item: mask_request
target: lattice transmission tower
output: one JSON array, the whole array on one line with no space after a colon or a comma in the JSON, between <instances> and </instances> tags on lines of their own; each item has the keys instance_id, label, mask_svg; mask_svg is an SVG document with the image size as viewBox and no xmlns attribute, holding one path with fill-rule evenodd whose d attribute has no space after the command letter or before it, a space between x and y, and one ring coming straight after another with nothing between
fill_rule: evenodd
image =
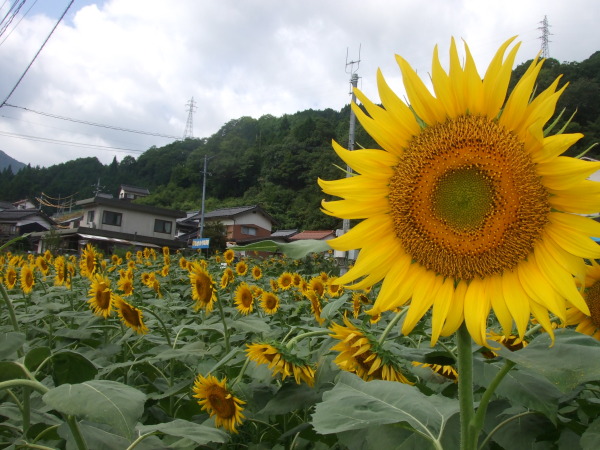
<instances>
[{"instance_id":1,"label":"lattice transmission tower","mask_svg":"<svg viewBox=\"0 0 600 450\"><path fill-rule=\"evenodd\" d=\"M184 132L183 139L189 138L193 138L193 113L197 108L195 105L196 103L192 97L188 103L186 103L188 114L186 125Z\"/></svg>"},{"instance_id":2,"label":"lattice transmission tower","mask_svg":"<svg viewBox=\"0 0 600 450\"><path fill-rule=\"evenodd\" d=\"M549 36L553 34L549 30L550 26L546 15L545 14L543 21L539 22L541 26L537 28L543 32L539 38L542 42L541 46L542 58L550 58L549 49Z\"/></svg>"}]
</instances>

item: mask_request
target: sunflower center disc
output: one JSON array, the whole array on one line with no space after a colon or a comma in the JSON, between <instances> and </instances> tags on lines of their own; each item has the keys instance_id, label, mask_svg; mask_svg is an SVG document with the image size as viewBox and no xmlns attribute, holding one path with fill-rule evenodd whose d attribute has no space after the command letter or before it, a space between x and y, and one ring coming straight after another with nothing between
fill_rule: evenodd
<instances>
[{"instance_id":1,"label":"sunflower center disc","mask_svg":"<svg viewBox=\"0 0 600 450\"><path fill-rule=\"evenodd\" d=\"M493 203L493 187L486 175L475 168L463 168L446 172L438 179L432 197L432 203L434 214L443 222L456 229L467 230L478 229L492 209Z\"/></svg>"},{"instance_id":2,"label":"sunflower center disc","mask_svg":"<svg viewBox=\"0 0 600 450\"><path fill-rule=\"evenodd\" d=\"M593 285L586 289L586 293L585 300L589 308L590 312L590 318L592 322L596 327L600 329L600 282L595 282Z\"/></svg>"},{"instance_id":3,"label":"sunflower center disc","mask_svg":"<svg viewBox=\"0 0 600 450\"><path fill-rule=\"evenodd\" d=\"M547 223L550 210L547 192L536 172L534 164L519 137L484 116L460 116L426 128L411 140L401 157L389 184L390 211L396 236L414 261L442 276L468 280L477 277L484 278L514 268L529 255Z\"/></svg>"}]
</instances>

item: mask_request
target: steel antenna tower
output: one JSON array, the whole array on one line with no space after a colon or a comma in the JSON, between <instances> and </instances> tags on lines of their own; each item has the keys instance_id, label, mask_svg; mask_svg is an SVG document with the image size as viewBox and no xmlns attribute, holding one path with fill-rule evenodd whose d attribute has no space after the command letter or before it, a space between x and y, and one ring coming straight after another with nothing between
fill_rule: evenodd
<instances>
[{"instance_id":1,"label":"steel antenna tower","mask_svg":"<svg viewBox=\"0 0 600 450\"><path fill-rule=\"evenodd\" d=\"M348 150L354 150L355 140L355 127L356 117L353 109L352 108L352 104L356 104L356 96L353 89L357 88L359 77L357 73L360 63L360 57L361 47L359 44L358 59L349 61L348 58L348 50L347 48L346 63L346 71L350 76L350 84L351 106L350 110L349 133ZM342 225L342 233L344 234L348 232L350 228L350 219L344 219ZM341 267L341 274L345 273L347 270L347 258L351 254L345 254L343 260L343 264ZM346 171L346 177L350 177L352 170L348 165Z\"/></svg>"},{"instance_id":2,"label":"steel antenna tower","mask_svg":"<svg viewBox=\"0 0 600 450\"><path fill-rule=\"evenodd\" d=\"M550 26L546 15L545 14L543 21L539 22L541 26L537 28L541 30L542 34L539 38L542 42L541 46L542 58L550 58L549 49L549 36L553 34L549 30Z\"/></svg>"},{"instance_id":3,"label":"steel antenna tower","mask_svg":"<svg viewBox=\"0 0 600 450\"><path fill-rule=\"evenodd\" d=\"M195 102L193 96L188 103L186 103L188 114L186 125L183 137L185 139L189 138L193 138L193 114L196 109Z\"/></svg>"}]
</instances>

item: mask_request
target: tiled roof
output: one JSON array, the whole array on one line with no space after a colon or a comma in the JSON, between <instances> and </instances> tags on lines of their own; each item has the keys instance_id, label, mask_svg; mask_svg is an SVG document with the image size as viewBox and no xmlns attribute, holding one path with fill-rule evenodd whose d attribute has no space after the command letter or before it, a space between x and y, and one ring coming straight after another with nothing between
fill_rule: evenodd
<instances>
[{"instance_id":1,"label":"tiled roof","mask_svg":"<svg viewBox=\"0 0 600 450\"><path fill-rule=\"evenodd\" d=\"M303 231L297 234L290 237L289 239L293 241L293 240L297 240L312 239L322 240L329 237L335 237L335 230L315 230L313 231Z\"/></svg>"}]
</instances>

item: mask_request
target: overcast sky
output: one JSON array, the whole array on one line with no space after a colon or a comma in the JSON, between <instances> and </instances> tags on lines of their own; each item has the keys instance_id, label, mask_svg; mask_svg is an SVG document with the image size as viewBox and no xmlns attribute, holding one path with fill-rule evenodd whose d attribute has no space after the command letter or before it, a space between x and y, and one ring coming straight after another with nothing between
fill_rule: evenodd
<instances>
[{"instance_id":1,"label":"overcast sky","mask_svg":"<svg viewBox=\"0 0 600 450\"><path fill-rule=\"evenodd\" d=\"M193 137L209 137L228 121L242 116L283 115L307 109L340 109L350 101L347 60L358 60L360 45L359 87L376 102L375 72L379 66L393 88L402 93L401 78L393 54L402 54L423 77L430 70L432 49L437 44L445 59L451 36L467 40L482 74L499 44L516 34L523 43L516 63L532 59L541 48L541 22L546 15L550 26L550 56L561 61L581 61L600 49L600 9L596 0L285 0L76 0L7 103L18 107L0 107L0 150L25 164L48 166L80 157L96 156L105 164L129 154L136 157L151 146L163 146L184 135L188 114L186 105L192 97L197 104L193 116ZM70 0L28 0L0 37L0 102L4 101L68 5ZM119 131L53 118L48 115L172 136L168 138ZM23 0L1 1L0 17L5 17L10 4ZM100 146L95 148L76 146L81 144Z\"/></svg>"}]
</instances>

